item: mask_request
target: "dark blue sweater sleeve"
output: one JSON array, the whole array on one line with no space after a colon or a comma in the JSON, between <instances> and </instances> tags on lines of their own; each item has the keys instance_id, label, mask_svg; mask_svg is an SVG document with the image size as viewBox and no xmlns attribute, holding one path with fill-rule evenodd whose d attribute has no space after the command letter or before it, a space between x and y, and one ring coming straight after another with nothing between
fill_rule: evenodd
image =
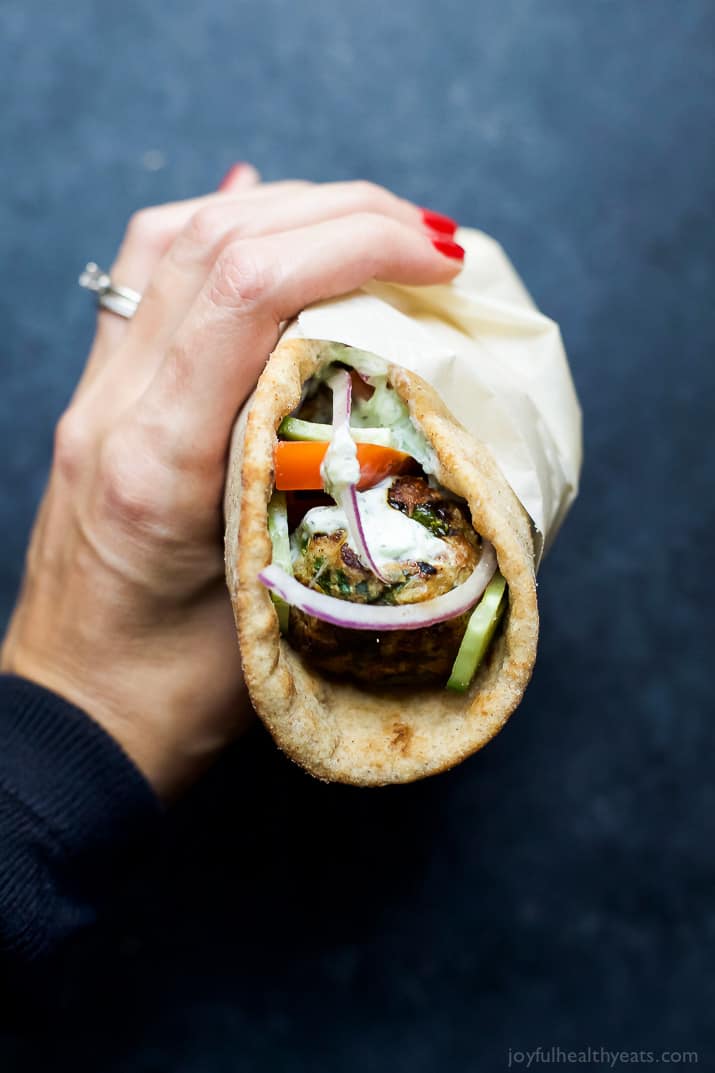
<instances>
[{"instance_id":1,"label":"dark blue sweater sleeve","mask_svg":"<svg viewBox=\"0 0 715 1073\"><path fill-rule=\"evenodd\" d=\"M94 921L100 904L140 846L157 833L161 807L147 782L112 737L78 708L40 686L18 677L0 675L0 950L28 962L53 953L63 940Z\"/></svg>"}]
</instances>

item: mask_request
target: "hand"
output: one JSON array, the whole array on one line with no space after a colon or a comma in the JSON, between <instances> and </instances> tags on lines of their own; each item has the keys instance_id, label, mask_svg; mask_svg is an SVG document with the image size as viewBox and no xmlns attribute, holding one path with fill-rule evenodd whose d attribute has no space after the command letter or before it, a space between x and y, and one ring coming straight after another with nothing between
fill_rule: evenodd
<instances>
[{"instance_id":1,"label":"hand","mask_svg":"<svg viewBox=\"0 0 715 1073\"><path fill-rule=\"evenodd\" d=\"M57 427L52 475L31 538L24 583L2 650L0 667L46 686L78 705L114 736L162 796L171 797L188 784L253 718L242 677L231 607L224 581L221 502L231 427L278 338L280 324L314 301L350 291L373 278L420 285L451 281L462 264L432 244L442 236L428 232L420 208L367 183L314 184L290 182L245 187L239 182L207 198L141 211L131 220L111 278L145 294L131 322L102 311L89 361L75 395Z\"/></svg>"}]
</instances>

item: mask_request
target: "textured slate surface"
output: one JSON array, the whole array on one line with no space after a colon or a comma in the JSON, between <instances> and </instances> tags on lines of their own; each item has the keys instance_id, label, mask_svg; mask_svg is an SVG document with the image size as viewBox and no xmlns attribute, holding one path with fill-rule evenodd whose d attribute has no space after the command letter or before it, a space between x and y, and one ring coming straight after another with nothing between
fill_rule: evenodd
<instances>
[{"instance_id":1,"label":"textured slate surface","mask_svg":"<svg viewBox=\"0 0 715 1073\"><path fill-rule=\"evenodd\" d=\"M500 238L543 309L561 322L585 413L587 459L582 496L541 575L542 640L537 671L521 710L497 741L454 773L419 785L373 793L316 784L279 757L258 731L177 810L166 848L124 892L105 928L71 953L53 993L62 1026L45 1031L46 1054L24 1034L3 1037L0 1064L112 1071L468 1071L506 1068L508 1047L699 1048L702 1068L712 1068L713 856L712 718L713 464L713 6L706 0L583 0L404 0L399 4L275 0L160 4L30 3L1 3L2 107L0 350L0 620L10 612L30 522L46 474L52 426L75 382L91 335L92 310L73 280L88 256L108 263L132 209L212 188L233 159L253 159L267 178L367 176Z\"/></svg>"}]
</instances>

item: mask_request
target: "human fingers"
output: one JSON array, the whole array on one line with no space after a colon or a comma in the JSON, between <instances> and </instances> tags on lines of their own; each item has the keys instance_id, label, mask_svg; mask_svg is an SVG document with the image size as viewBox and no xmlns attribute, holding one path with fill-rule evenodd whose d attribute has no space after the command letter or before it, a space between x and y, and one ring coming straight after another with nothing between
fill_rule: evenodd
<instances>
[{"instance_id":1,"label":"human fingers","mask_svg":"<svg viewBox=\"0 0 715 1073\"><path fill-rule=\"evenodd\" d=\"M116 259L109 273L115 284L129 287L142 293L156 266L177 235L195 213L211 204L226 203L245 198L256 204L284 193L311 185L303 180L288 180L269 184L253 185L258 174L252 167L246 177L240 181L238 176L223 184L221 191L184 201L149 207L137 211L130 219ZM129 321L107 311L100 311L94 345L77 391L80 395L104 365L108 356L120 345L127 333Z\"/></svg>"},{"instance_id":2,"label":"human fingers","mask_svg":"<svg viewBox=\"0 0 715 1073\"><path fill-rule=\"evenodd\" d=\"M115 285L127 286L140 293L164 250L189 216L201 205L217 197L236 196L260 182L260 173L249 163L242 162L232 167L221 182L218 192L181 202L170 203L141 210L131 217L116 259L110 269L109 275ZM96 334L91 354L76 393L80 394L102 365L107 354L123 339L127 326L126 320L99 307Z\"/></svg>"},{"instance_id":3,"label":"human fingers","mask_svg":"<svg viewBox=\"0 0 715 1073\"><path fill-rule=\"evenodd\" d=\"M129 221L116 259L110 271L111 280L117 285L129 286L141 294L166 251L193 216L213 206L224 207L246 201L247 212L255 213L258 206L273 199L290 195L314 184L301 180L286 180L268 184L254 185L258 172L251 168L245 180L230 172L223 181L219 192L184 201L144 208L133 214ZM121 378L126 379L127 366L120 348L126 341L130 326L137 315L130 321L108 311L100 310L93 347L74 396L76 400L95 386L98 377L105 369L110 356L115 354L122 367ZM139 363L145 357L133 348L132 353ZM121 394L133 393L132 385L126 385Z\"/></svg>"},{"instance_id":4,"label":"human fingers","mask_svg":"<svg viewBox=\"0 0 715 1073\"><path fill-rule=\"evenodd\" d=\"M205 201L188 220L158 264L128 331L122 347L115 349L99 389L105 394L104 410L124 409L148 384L162 358L163 350L194 300L224 246L240 238L256 238L359 212L380 214L422 231L427 227L424 210L378 185L362 181L284 187L277 184L260 199L255 196L227 199L213 199Z\"/></svg>"},{"instance_id":5,"label":"human fingers","mask_svg":"<svg viewBox=\"0 0 715 1073\"><path fill-rule=\"evenodd\" d=\"M202 286L211 267L225 245L242 238L254 238L287 231L358 212L380 214L420 230L425 230L424 211L412 203L373 183L359 181L308 186L303 189L280 190L258 202L247 198L228 201L212 201L205 204L189 219L161 260L149 284L131 327L132 343L141 342L128 349L136 355L143 354L142 342L151 340L157 350L168 341ZM122 354L120 360L125 374L127 356ZM142 356L143 370L146 376L146 362Z\"/></svg>"},{"instance_id":6,"label":"human fingers","mask_svg":"<svg viewBox=\"0 0 715 1073\"><path fill-rule=\"evenodd\" d=\"M252 187L260 182L261 178L260 173L251 163L240 161L231 166L222 179L218 187L218 191L224 193L229 191L233 192Z\"/></svg>"},{"instance_id":7,"label":"human fingers","mask_svg":"<svg viewBox=\"0 0 715 1073\"><path fill-rule=\"evenodd\" d=\"M237 198L246 199L255 205L281 194L295 192L313 184L303 180L284 180L279 182L245 186L237 188L230 186L209 194L182 201L147 207L139 210L131 217L117 256L111 270L112 277L116 282L143 292L155 267L168 248L195 213L212 204L225 204Z\"/></svg>"},{"instance_id":8,"label":"human fingers","mask_svg":"<svg viewBox=\"0 0 715 1073\"><path fill-rule=\"evenodd\" d=\"M279 325L312 303L352 291L372 279L419 285L449 282L461 268L463 252L455 243L433 238L400 221L372 213L359 213L302 228L258 238L235 240L224 247L136 409L135 418L150 437L152 448L165 466L205 473L219 469L215 464L224 457L234 417L252 389L266 359L278 339Z\"/></svg>"},{"instance_id":9,"label":"human fingers","mask_svg":"<svg viewBox=\"0 0 715 1073\"><path fill-rule=\"evenodd\" d=\"M141 293L165 250L183 226L186 220L203 205L238 196L260 184L260 174L254 166L246 162L241 162L234 165L223 178L216 192L190 199L141 209L131 217L116 258L110 269L110 276L115 284L127 286ZM117 331L121 327L127 327L115 316L100 319L107 322L111 331Z\"/></svg>"}]
</instances>

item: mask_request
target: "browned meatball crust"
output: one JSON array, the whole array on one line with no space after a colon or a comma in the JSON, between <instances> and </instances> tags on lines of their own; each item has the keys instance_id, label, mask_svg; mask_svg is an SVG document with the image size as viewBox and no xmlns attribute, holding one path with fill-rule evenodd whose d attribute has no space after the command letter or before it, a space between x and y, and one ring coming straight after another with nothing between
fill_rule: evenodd
<instances>
[{"instance_id":1,"label":"browned meatball crust","mask_svg":"<svg viewBox=\"0 0 715 1073\"><path fill-rule=\"evenodd\" d=\"M366 604L410 604L437 597L469 579L480 557L480 541L472 526L466 505L431 487L423 476L399 476L392 482L386 498L390 506L407 514L444 542L444 556L430 563L410 560L389 565L390 585L377 578L362 562L347 543L344 529L330 534L316 534L306 541L293 565L296 578L304 584L339 599ZM288 634L292 645L320 670L352 677L367 684L422 685L446 680L450 672L470 613L424 629L377 632L336 628L292 607Z\"/></svg>"}]
</instances>

